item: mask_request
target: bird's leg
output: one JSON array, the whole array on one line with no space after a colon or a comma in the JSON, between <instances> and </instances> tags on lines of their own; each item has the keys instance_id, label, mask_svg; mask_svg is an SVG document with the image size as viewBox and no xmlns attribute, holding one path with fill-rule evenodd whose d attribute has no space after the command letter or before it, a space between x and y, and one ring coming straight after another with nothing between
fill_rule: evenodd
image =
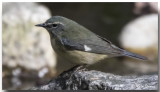
<instances>
[{"instance_id":1,"label":"bird's leg","mask_svg":"<svg viewBox=\"0 0 160 92\"><path fill-rule=\"evenodd\" d=\"M72 68L71 71L73 71L71 74L70 79L73 75L74 74L79 71L87 71L86 67L89 65L85 64L82 64L84 65L77 65Z\"/></svg>"}]
</instances>

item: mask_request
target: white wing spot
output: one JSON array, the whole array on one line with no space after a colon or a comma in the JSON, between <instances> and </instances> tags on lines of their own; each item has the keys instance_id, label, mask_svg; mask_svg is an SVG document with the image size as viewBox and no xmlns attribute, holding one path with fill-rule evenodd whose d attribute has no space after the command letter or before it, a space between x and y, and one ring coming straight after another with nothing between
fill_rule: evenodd
<instances>
[{"instance_id":1,"label":"white wing spot","mask_svg":"<svg viewBox=\"0 0 160 92\"><path fill-rule=\"evenodd\" d=\"M91 48L86 45L84 45L85 52L86 51L91 51Z\"/></svg>"}]
</instances>

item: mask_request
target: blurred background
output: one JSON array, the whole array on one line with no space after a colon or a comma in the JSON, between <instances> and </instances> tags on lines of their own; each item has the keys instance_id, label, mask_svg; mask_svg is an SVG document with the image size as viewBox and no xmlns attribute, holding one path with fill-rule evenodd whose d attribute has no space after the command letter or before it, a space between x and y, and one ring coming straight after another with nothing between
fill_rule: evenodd
<instances>
[{"instance_id":1,"label":"blurred background","mask_svg":"<svg viewBox=\"0 0 160 92\"><path fill-rule=\"evenodd\" d=\"M2 73L3 89L28 89L34 86L38 86L47 82L52 78L56 77L60 72L56 67L59 67L59 69L66 67L70 68L70 66L65 63L66 66L56 66L59 60L64 60L56 58L55 52L51 49L50 38L48 33L45 29L36 27L34 25L44 22L49 18L56 15L63 16L73 20L84 26L99 35L106 38L116 45L120 47L136 53L138 53L149 58L151 61L138 61L140 60L125 57L121 57L106 59L99 63L95 65L90 66L89 69L110 73L121 75L140 75L153 74L158 73L158 10L158 6L156 2L143 3L139 2L135 3L35 3L3 3L2 10L2 62L3 66Z\"/></svg>"}]
</instances>

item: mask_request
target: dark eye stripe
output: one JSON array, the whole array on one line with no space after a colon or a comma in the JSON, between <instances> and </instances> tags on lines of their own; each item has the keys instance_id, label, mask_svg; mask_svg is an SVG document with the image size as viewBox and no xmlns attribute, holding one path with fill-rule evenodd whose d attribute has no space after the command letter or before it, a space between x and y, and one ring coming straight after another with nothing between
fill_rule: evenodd
<instances>
[{"instance_id":1,"label":"dark eye stripe","mask_svg":"<svg viewBox=\"0 0 160 92\"><path fill-rule=\"evenodd\" d=\"M54 24L51 23L47 24L48 29L49 28L53 28L51 27L55 28L59 25L54 23L52 23Z\"/></svg>"}]
</instances>

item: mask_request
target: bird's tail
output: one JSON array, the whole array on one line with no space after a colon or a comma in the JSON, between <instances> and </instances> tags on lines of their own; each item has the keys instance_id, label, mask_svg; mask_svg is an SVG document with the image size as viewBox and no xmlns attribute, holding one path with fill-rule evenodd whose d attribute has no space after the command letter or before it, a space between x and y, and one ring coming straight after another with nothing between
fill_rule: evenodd
<instances>
[{"instance_id":1,"label":"bird's tail","mask_svg":"<svg viewBox=\"0 0 160 92\"><path fill-rule=\"evenodd\" d=\"M148 59L148 58L134 53L130 52L124 50L123 53L124 56L126 56L138 59L147 61Z\"/></svg>"}]
</instances>

